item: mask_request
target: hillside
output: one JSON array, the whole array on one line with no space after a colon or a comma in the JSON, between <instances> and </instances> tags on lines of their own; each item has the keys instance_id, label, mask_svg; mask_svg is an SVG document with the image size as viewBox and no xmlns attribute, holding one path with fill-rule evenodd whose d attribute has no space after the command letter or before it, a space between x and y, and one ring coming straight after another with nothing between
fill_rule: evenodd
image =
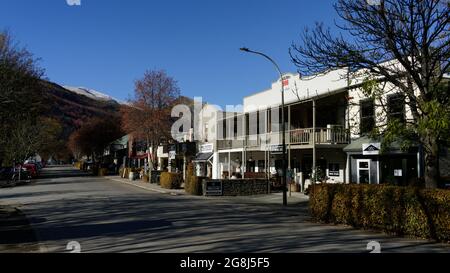
<instances>
[{"instance_id":1,"label":"hillside","mask_svg":"<svg viewBox=\"0 0 450 273\"><path fill-rule=\"evenodd\" d=\"M112 99L102 98L104 99L98 99L94 96L87 96L78 92L72 91L52 82L42 81L42 85L46 102L48 102L47 107L47 116L54 118L60 121L63 126L63 138L67 139L72 132L79 128L81 124L85 121L95 117L100 118L118 118L120 105L118 102Z\"/></svg>"}]
</instances>

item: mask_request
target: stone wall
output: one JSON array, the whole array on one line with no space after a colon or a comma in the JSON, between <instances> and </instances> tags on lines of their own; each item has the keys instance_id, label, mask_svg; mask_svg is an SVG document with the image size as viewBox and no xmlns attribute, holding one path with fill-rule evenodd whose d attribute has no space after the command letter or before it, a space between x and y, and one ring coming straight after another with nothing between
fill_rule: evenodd
<instances>
[{"instance_id":1,"label":"stone wall","mask_svg":"<svg viewBox=\"0 0 450 273\"><path fill-rule=\"evenodd\" d=\"M248 196L255 195L268 194L268 181L264 179L236 179L234 180L213 180L216 181L221 181L222 183L223 196Z\"/></svg>"}]
</instances>

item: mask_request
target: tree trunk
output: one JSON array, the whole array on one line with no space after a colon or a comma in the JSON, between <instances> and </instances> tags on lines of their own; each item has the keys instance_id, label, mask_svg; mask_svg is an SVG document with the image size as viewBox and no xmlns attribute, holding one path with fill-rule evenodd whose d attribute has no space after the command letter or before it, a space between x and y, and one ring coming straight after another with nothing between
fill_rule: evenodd
<instances>
[{"instance_id":1,"label":"tree trunk","mask_svg":"<svg viewBox=\"0 0 450 273\"><path fill-rule=\"evenodd\" d=\"M437 142L437 139L431 136L426 136L426 143L428 148L424 149L425 157L425 184L426 188L430 188L433 189L438 187L439 173L439 146Z\"/></svg>"}]
</instances>

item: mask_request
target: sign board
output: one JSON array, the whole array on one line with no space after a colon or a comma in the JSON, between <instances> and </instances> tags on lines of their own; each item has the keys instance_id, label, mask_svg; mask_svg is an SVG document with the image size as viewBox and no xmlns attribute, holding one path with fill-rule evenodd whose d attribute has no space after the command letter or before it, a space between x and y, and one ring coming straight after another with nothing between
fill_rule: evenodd
<instances>
[{"instance_id":1,"label":"sign board","mask_svg":"<svg viewBox=\"0 0 450 273\"><path fill-rule=\"evenodd\" d=\"M169 160L175 160L176 158L176 152L174 151L170 151L169 154Z\"/></svg>"},{"instance_id":2,"label":"sign board","mask_svg":"<svg viewBox=\"0 0 450 273\"><path fill-rule=\"evenodd\" d=\"M214 151L214 145L211 143L207 143L209 144L204 144L200 146L199 151L199 153L213 153Z\"/></svg>"},{"instance_id":3,"label":"sign board","mask_svg":"<svg viewBox=\"0 0 450 273\"><path fill-rule=\"evenodd\" d=\"M397 177L402 177L403 176L402 173L402 169L398 169L394 170L394 176Z\"/></svg>"},{"instance_id":4,"label":"sign board","mask_svg":"<svg viewBox=\"0 0 450 273\"><path fill-rule=\"evenodd\" d=\"M339 177L340 175L340 168L339 164L330 163L329 165L328 176Z\"/></svg>"},{"instance_id":5,"label":"sign board","mask_svg":"<svg viewBox=\"0 0 450 273\"><path fill-rule=\"evenodd\" d=\"M205 181L205 196L222 196L223 194L223 192L222 181L218 180L209 180Z\"/></svg>"},{"instance_id":6,"label":"sign board","mask_svg":"<svg viewBox=\"0 0 450 273\"><path fill-rule=\"evenodd\" d=\"M368 144L364 144L362 145L363 155L379 155L381 150L381 143L370 143Z\"/></svg>"},{"instance_id":7,"label":"sign board","mask_svg":"<svg viewBox=\"0 0 450 273\"><path fill-rule=\"evenodd\" d=\"M273 154L282 154L283 150L283 145L271 145L270 148L270 152Z\"/></svg>"}]
</instances>

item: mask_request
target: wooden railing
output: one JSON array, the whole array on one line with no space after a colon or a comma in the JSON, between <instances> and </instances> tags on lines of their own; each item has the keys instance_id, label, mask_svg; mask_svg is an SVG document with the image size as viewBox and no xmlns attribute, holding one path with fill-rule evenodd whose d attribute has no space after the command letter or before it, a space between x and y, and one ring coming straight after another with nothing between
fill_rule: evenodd
<instances>
[{"instance_id":1,"label":"wooden railing","mask_svg":"<svg viewBox=\"0 0 450 273\"><path fill-rule=\"evenodd\" d=\"M311 128L291 130L289 134L289 138L290 144L307 145L312 145L314 141L313 137L315 134L315 144L346 144L350 143L349 132L343 127L338 127L336 126L331 128L316 128L315 130Z\"/></svg>"},{"instance_id":2,"label":"wooden railing","mask_svg":"<svg viewBox=\"0 0 450 273\"><path fill-rule=\"evenodd\" d=\"M293 145L314 145L313 137L315 134L315 144L327 144L331 145L346 144L350 143L349 131L342 126L334 126L330 128L309 128L296 129L286 132L286 143ZM221 150L243 148L259 147L264 144L271 145L282 144L282 134L278 132L276 133L271 133L267 135L259 135L247 136L245 140L218 140L218 149Z\"/></svg>"}]
</instances>

